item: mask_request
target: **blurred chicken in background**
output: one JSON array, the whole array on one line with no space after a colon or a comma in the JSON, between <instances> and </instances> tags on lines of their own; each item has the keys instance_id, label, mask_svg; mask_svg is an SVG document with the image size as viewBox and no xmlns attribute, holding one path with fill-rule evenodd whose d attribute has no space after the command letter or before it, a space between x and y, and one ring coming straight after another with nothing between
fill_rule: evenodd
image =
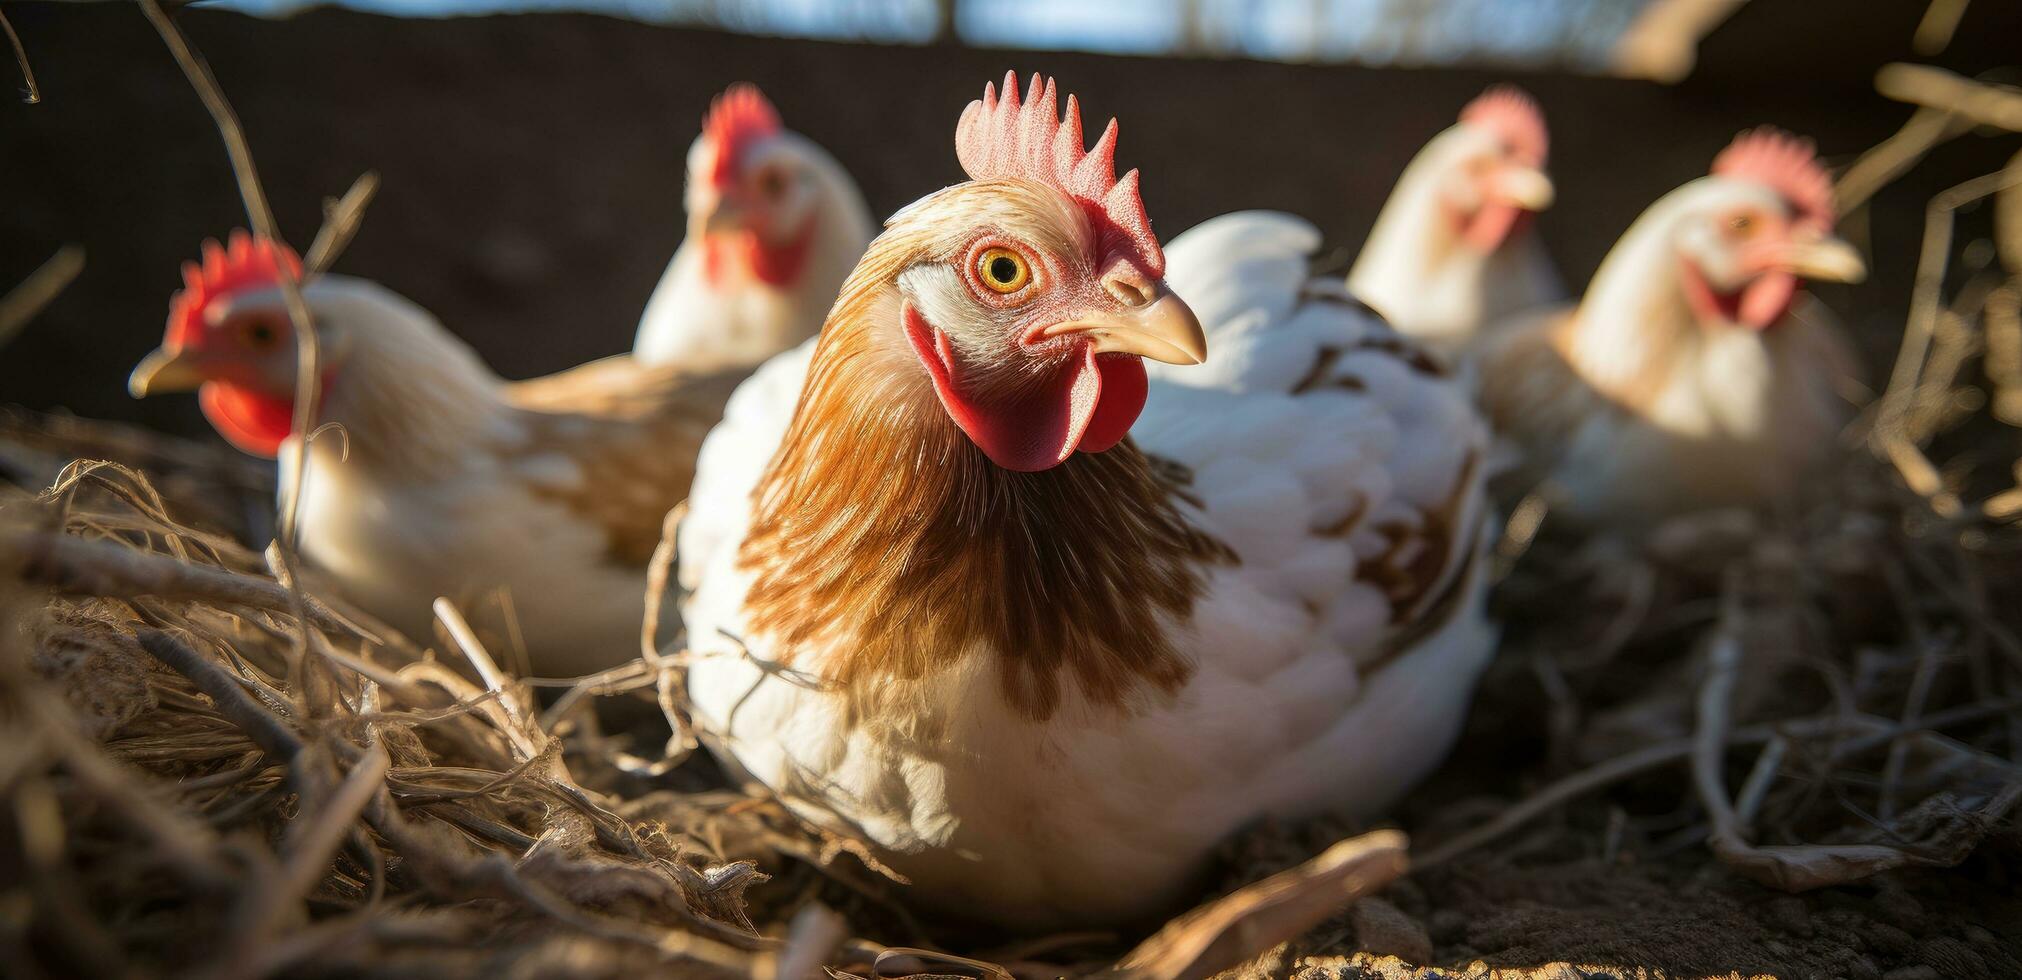
<instances>
[{"instance_id":1,"label":"blurred chicken in background","mask_svg":"<svg viewBox=\"0 0 2022 980\"><path fill-rule=\"evenodd\" d=\"M1855 357L1828 311L1799 289L1802 279L1854 283L1865 276L1865 263L1849 244L1833 236L1832 185L1808 142L1766 127L1743 134L1717 156L1710 174L1672 191L1643 212L1605 258L1577 307L1528 315L1490 335L1480 361L1482 397L1494 423L1521 456L1510 486L1524 489L1546 480L1546 497L1558 510L1591 520L1627 523L1689 507L1762 502L1790 494L1805 471L1829 452L1848 413L1844 382L1857 376Z\"/></svg>"},{"instance_id":2,"label":"blurred chicken in background","mask_svg":"<svg viewBox=\"0 0 2022 980\"><path fill-rule=\"evenodd\" d=\"M876 230L856 183L828 152L799 134L783 129L777 112L755 86L738 83L717 97L688 155L686 185L687 234L644 310L633 349L647 363L680 364L696 371L753 366L817 333L844 280Z\"/></svg>"},{"instance_id":3,"label":"blurred chicken in background","mask_svg":"<svg viewBox=\"0 0 2022 980\"><path fill-rule=\"evenodd\" d=\"M374 281L325 274L301 286L317 322L322 380L316 422L342 425L311 440L300 506L301 552L366 610L416 639L432 636L431 599L444 595L473 610L504 593L535 673L577 676L639 655L645 564L658 541L664 514L686 494L698 446L742 373L702 376L614 357L530 382L506 382L426 311ZM290 435L296 389L297 341L278 286L282 272L299 276L302 264L286 247L238 232L226 247L207 241L201 263L186 263L162 345L134 369L129 386L136 396L195 389L207 419L235 447L288 464L301 445Z\"/></svg>"},{"instance_id":4,"label":"blurred chicken in background","mask_svg":"<svg viewBox=\"0 0 2022 980\"><path fill-rule=\"evenodd\" d=\"M1393 189L1350 273L1348 289L1379 311L1396 330L1450 360L1458 358L1484 327L1514 313L1562 298L1566 292L1531 226L1531 216L1553 204L1554 187L1545 171L1549 136L1537 102L1521 90L1507 85L1492 88L1465 106L1458 123L1434 137L1411 161Z\"/></svg>"}]
</instances>

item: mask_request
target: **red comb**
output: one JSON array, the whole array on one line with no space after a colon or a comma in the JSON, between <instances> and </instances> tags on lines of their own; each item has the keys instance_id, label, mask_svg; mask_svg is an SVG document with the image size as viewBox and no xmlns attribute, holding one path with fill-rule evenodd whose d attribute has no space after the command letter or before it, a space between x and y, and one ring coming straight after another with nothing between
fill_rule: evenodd
<instances>
[{"instance_id":1,"label":"red comb","mask_svg":"<svg viewBox=\"0 0 2022 980\"><path fill-rule=\"evenodd\" d=\"M1548 131L1540 108L1535 99L1523 90L1512 85L1500 84L1491 87L1464 107L1459 117L1461 123L1485 127L1511 148L1512 153L1521 160L1533 166L1543 166L1548 152Z\"/></svg>"},{"instance_id":2,"label":"red comb","mask_svg":"<svg viewBox=\"0 0 2022 980\"><path fill-rule=\"evenodd\" d=\"M165 340L168 347L179 347L195 339L203 329L203 311L215 299L251 287L262 287L279 283L285 270L289 277L299 280L302 274L301 260L284 245L265 238L256 238L241 228L232 232L223 247L215 239L203 242L200 262L185 262L182 267L184 288L173 295Z\"/></svg>"},{"instance_id":3,"label":"red comb","mask_svg":"<svg viewBox=\"0 0 2022 980\"><path fill-rule=\"evenodd\" d=\"M1767 126L1743 132L1715 158L1711 170L1713 175L1745 180L1768 186L1782 196L1795 213L1796 220L1829 230L1835 221L1831 178L1817 160L1813 141Z\"/></svg>"},{"instance_id":4,"label":"red comb","mask_svg":"<svg viewBox=\"0 0 2022 980\"><path fill-rule=\"evenodd\" d=\"M751 145L782 132L782 125L778 112L755 85L741 82L732 85L713 99L703 124L703 132L714 148L715 153L709 176L712 183L721 186L734 180L743 157Z\"/></svg>"},{"instance_id":5,"label":"red comb","mask_svg":"<svg viewBox=\"0 0 2022 980\"><path fill-rule=\"evenodd\" d=\"M1139 191L1137 169L1116 178L1113 158L1119 126L1113 118L1093 147L1084 150L1080 114L1076 97L1068 95L1062 119L1054 80L1033 74L1029 92L1021 103L1016 72L1006 72L1001 99L995 87L987 84L983 99L970 103L961 117L956 136L957 157L971 180L1019 178L1053 186L1078 202L1105 238L1105 247L1128 243L1152 275L1163 276L1164 254L1151 229Z\"/></svg>"}]
</instances>

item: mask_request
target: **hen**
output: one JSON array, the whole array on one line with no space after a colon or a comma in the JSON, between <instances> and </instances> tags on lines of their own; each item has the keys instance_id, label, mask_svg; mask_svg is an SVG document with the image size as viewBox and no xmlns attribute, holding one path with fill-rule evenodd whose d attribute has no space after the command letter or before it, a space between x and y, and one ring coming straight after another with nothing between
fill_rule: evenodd
<instances>
[{"instance_id":1,"label":"hen","mask_svg":"<svg viewBox=\"0 0 2022 980\"><path fill-rule=\"evenodd\" d=\"M1457 124L1438 134L1416 155L1399 179L1348 276L1349 289L1381 312L1397 330L1449 359L1459 358L1485 325L1522 310L1562 298L1566 293L1530 224L1531 215L1551 205L1555 189L1544 171L1549 139L1542 114L1532 97L1511 86L1496 86L1466 105Z\"/></svg>"},{"instance_id":2,"label":"hen","mask_svg":"<svg viewBox=\"0 0 2022 980\"><path fill-rule=\"evenodd\" d=\"M1825 309L1799 291L1800 279L1857 282L1866 270L1857 251L1833 235L1832 185L1808 142L1762 128L1740 136L1716 158L1710 173L1663 196L1637 219L1605 258L1577 307L1533 314L1495 333L1480 363L1483 400L1497 429L1512 441L1523 459L1512 480L1521 487L1548 479L1547 494L1561 512L1591 523L1633 523L1680 509L1776 499L1793 491L1800 476L1828 450L1848 414L1843 385L1856 376L1855 356Z\"/></svg>"},{"instance_id":3,"label":"hen","mask_svg":"<svg viewBox=\"0 0 2022 980\"><path fill-rule=\"evenodd\" d=\"M1115 122L1085 151L1077 103L1036 76L1022 101L1014 74L962 114L956 150L970 181L934 193L895 214L851 277L819 340L773 360L741 387L704 447L679 549L692 651L687 688L711 747L812 822L865 839L941 908L1030 930L1138 919L1183 900L1217 841L1255 818L1336 810L1368 816L1394 800L1446 753L1495 637L1483 606L1481 460L1486 431L1463 394L1334 284L1306 282L1314 232L1291 218L1243 215L1212 222L1175 242L1170 270L1139 198L1137 172L1114 178ZM1146 359L1186 366L1147 372Z\"/></svg>"},{"instance_id":4,"label":"hen","mask_svg":"<svg viewBox=\"0 0 2022 980\"><path fill-rule=\"evenodd\" d=\"M300 506L300 550L367 610L413 636L431 636L431 600L448 595L470 610L494 610L501 601L538 674L575 676L637 656L645 590L644 565L658 540L663 516L687 492L697 448L740 376L687 375L670 368L645 368L619 356L525 383L503 381L423 308L371 281L327 274L302 285L321 343L322 384L316 420L343 426L311 440ZM239 232L224 246L207 241L201 262L184 265L184 288L173 297L164 343L135 368L129 385L136 396L195 389L206 417L229 442L250 453L287 460L301 447L290 435L296 380L296 339L277 284L282 273L300 275L300 262L283 246Z\"/></svg>"},{"instance_id":5,"label":"hen","mask_svg":"<svg viewBox=\"0 0 2022 980\"><path fill-rule=\"evenodd\" d=\"M691 369L750 368L814 335L875 229L866 204L849 174L821 146L783 127L776 111L755 86L739 83L716 98L687 157L686 191L687 233L643 312L633 351L643 362L685 365Z\"/></svg>"}]
</instances>

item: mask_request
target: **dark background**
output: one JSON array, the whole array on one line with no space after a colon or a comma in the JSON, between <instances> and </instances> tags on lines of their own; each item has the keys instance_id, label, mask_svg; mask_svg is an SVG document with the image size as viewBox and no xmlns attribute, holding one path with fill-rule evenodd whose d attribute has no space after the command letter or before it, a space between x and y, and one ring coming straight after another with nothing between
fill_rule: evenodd
<instances>
[{"instance_id":1,"label":"dark background","mask_svg":"<svg viewBox=\"0 0 2022 980\"><path fill-rule=\"evenodd\" d=\"M879 216L960 177L950 137L961 108L1007 68L1050 72L1081 97L1093 131L1110 114L1122 118L1119 167L1141 167L1149 212L1164 237L1233 208L1271 207L1307 215L1352 255L1404 162L1487 83L1513 79L1539 96L1552 128L1551 164L1560 200L1539 226L1570 282L1583 283L1615 237L1655 197L1698 174L1738 129L1769 121L1813 136L1836 167L1897 128L1910 112L1871 93L1872 71L1885 61L1906 58L1921 1L1755 0L1705 42L1696 74L1680 86L1584 77L1453 70L1401 70L794 41L659 27L588 15L523 14L447 20L405 20L326 10L276 22L199 9L179 15L241 114L286 237L304 247L320 221L320 204L369 168L383 175L382 191L338 269L382 281L428 306L508 377L529 377L628 347L637 315L681 236L681 162L711 95L735 79L759 82L791 126L827 146L857 177ZM128 400L124 374L159 338L168 298L199 242L244 223L224 152L208 118L138 8L112 4L8 4L43 88L43 104L0 103L0 284L20 280L65 242L86 247L85 272L0 359L0 401L138 421L187 434L206 431L191 399ZM1846 230L1875 250L1870 284L1827 292L1881 371L1906 307L1925 198L1938 189L1998 167L2014 145L1970 136L1941 150ZM2022 58L2022 2L1976 2L1943 64L1972 73Z\"/></svg>"}]
</instances>

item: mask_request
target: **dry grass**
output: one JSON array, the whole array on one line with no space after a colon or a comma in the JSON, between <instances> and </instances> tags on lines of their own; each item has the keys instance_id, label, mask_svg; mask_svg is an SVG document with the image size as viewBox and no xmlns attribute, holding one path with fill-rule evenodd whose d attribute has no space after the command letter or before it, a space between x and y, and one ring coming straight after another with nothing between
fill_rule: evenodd
<instances>
[{"instance_id":1,"label":"dry grass","mask_svg":"<svg viewBox=\"0 0 2022 980\"><path fill-rule=\"evenodd\" d=\"M822 964L872 973L1046 974L1107 968L1120 950L1100 942L993 950L991 961L853 939L865 927L911 943L928 939L861 846L801 826L779 808L691 769L669 776L632 746L654 735L604 735L589 697L541 705L493 664L451 607L442 608L449 662L303 582L291 587L274 551L258 556L224 533L181 525L144 475L114 462L81 462L65 467L48 491L0 497L0 584L9 605L0 658L0 779L13 821L0 852L26 870L15 896L27 913L9 920L10 961L53 975L401 975L618 976L679 965L684 972L802 976ZM1197 909L1127 955L1126 972L1149 977L1197 976L1239 963L1403 872L1403 837L1378 833L1342 843L1316 859ZM598 694L655 686L643 665L579 687ZM102 427L70 422L100 445L121 442ZM770 880L760 867L788 872L755 902L747 890ZM1065 950L1087 960L1039 964L1028 957Z\"/></svg>"}]
</instances>

